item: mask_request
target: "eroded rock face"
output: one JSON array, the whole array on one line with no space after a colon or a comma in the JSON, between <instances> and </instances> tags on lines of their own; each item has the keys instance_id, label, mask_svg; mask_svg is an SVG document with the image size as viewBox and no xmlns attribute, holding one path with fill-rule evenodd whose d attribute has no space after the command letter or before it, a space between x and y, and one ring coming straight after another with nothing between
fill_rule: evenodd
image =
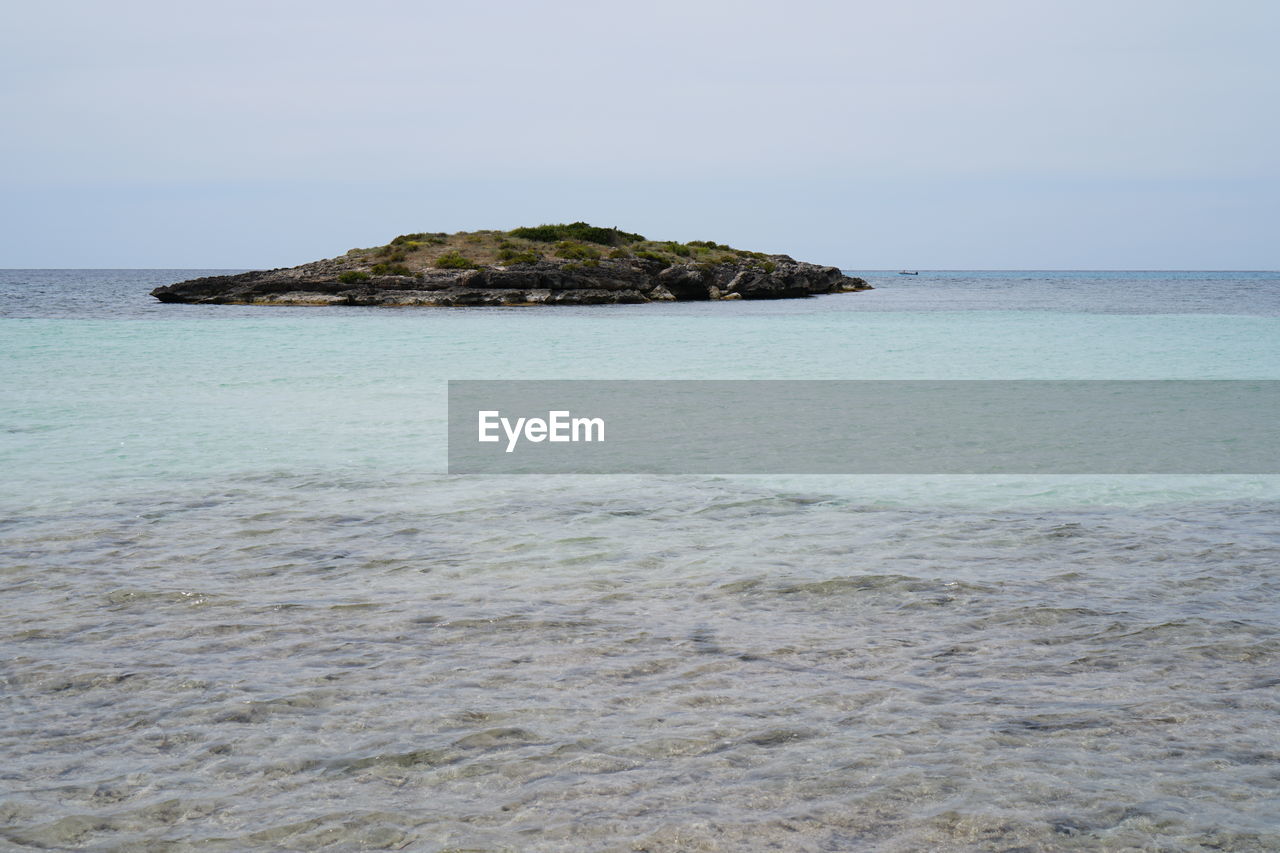
<instances>
[{"instance_id":1,"label":"eroded rock face","mask_svg":"<svg viewBox=\"0 0 1280 853\"><path fill-rule=\"evenodd\" d=\"M789 298L871 289L864 279L843 275L837 268L798 262L785 255L773 255L764 263L667 265L661 262L635 259L602 260L592 266L547 260L532 264L460 270L427 269L416 275L383 275L349 283L338 280L345 267L335 261L321 261L292 268L199 278L157 288L151 294L162 302L218 304L496 306L556 304L571 305L676 301Z\"/></svg>"}]
</instances>

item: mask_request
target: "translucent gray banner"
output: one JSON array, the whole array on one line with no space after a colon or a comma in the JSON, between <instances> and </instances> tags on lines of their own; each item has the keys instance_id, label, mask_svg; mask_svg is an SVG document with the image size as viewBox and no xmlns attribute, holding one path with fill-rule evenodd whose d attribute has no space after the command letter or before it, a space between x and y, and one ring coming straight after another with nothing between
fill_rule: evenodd
<instances>
[{"instance_id":1,"label":"translucent gray banner","mask_svg":"<svg viewBox=\"0 0 1280 853\"><path fill-rule=\"evenodd\" d=\"M1280 474L1280 381L1215 380L1193 381L605 381L557 380L553 381L449 381L449 473L506 474L553 473L768 474Z\"/></svg>"}]
</instances>

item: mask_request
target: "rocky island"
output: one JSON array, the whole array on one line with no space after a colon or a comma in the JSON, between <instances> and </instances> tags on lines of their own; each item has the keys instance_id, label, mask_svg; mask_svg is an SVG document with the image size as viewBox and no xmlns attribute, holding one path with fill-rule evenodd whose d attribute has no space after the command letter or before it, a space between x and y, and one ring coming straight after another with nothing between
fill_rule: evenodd
<instances>
[{"instance_id":1,"label":"rocky island","mask_svg":"<svg viewBox=\"0 0 1280 853\"><path fill-rule=\"evenodd\" d=\"M838 268L795 261L790 256L740 250L710 241L676 242L647 240L641 235L579 222L495 231L405 234L380 247L350 250L346 255L287 268L199 278L157 288L150 294L163 302L210 304L448 306L629 303L788 298L871 289L864 279L844 275Z\"/></svg>"}]
</instances>

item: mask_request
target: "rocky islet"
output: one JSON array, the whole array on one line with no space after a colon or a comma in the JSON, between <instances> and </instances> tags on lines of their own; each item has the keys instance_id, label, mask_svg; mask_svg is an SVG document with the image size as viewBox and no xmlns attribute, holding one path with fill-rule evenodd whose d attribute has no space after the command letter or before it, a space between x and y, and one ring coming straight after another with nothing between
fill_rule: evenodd
<instances>
[{"instance_id":1,"label":"rocky islet","mask_svg":"<svg viewBox=\"0 0 1280 853\"><path fill-rule=\"evenodd\" d=\"M199 278L156 288L151 294L162 302L206 304L448 306L575 305L648 302L794 298L871 289L864 279L844 275L838 268L797 261L787 255L744 251L708 241L686 243L648 241L636 234L575 223L521 229L467 233L402 235L384 246L352 250L343 256L285 268Z\"/></svg>"}]
</instances>

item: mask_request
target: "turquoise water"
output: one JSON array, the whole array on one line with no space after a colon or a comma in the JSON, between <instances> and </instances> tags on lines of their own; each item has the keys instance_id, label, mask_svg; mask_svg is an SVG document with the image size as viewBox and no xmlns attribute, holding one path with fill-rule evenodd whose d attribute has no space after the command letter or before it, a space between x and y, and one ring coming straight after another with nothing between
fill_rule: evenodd
<instances>
[{"instance_id":1,"label":"turquoise water","mask_svg":"<svg viewBox=\"0 0 1280 853\"><path fill-rule=\"evenodd\" d=\"M1107 314L1048 311L933 310L930 305L959 299L912 283L922 310L879 310L881 297L900 304L910 299L891 278L876 291L779 303L703 304L429 312L170 306L144 302L131 312L106 304L108 319L67 310L68 317L6 319L3 357L8 384L1 428L8 430L0 464L50 494L89 488L101 478L141 480L261 471L444 472L445 380L496 378L772 379L1181 379L1280 378L1280 314ZM1257 297L1219 306L1270 311L1271 303ZM1193 306L1205 300L1198 288L1188 298Z\"/></svg>"},{"instance_id":2,"label":"turquoise water","mask_svg":"<svg viewBox=\"0 0 1280 853\"><path fill-rule=\"evenodd\" d=\"M534 309L399 310L159 305L146 292L196 271L0 271L0 441L4 675L2 837L18 845L240 849L246 846L525 849L855 848L1276 849L1280 836L1274 793L1280 484L1275 477L1045 477L469 478L444 475L444 382L480 378L1280 379L1280 277L1273 273L865 273L877 290L797 301Z\"/></svg>"}]
</instances>

